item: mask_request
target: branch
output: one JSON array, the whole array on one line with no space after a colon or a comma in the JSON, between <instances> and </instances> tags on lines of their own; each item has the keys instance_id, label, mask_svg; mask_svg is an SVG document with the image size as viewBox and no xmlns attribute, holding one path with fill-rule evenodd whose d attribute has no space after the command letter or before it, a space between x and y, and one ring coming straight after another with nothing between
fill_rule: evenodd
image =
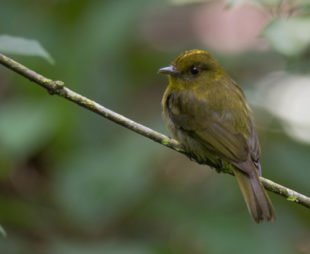
<instances>
[{"instance_id":1,"label":"branch","mask_svg":"<svg viewBox=\"0 0 310 254\"><path fill-rule=\"evenodd\" d=\"M114 122L150 139L183 154L185 154L184 150L179 142L164 135L140 124L113 111L67 88L62 81L55 81L47 78L37 73L12 59L0 53L0 63L15 72L21 75L46 89L51 94L56 94L69 100ZM259 177L266 189L284 197L288 200L309 208L310 208L310 198L304 195L270 180L262 177ZM231 173L226 171L225 171L227 173Z\"/></svg>"}]
</instances>

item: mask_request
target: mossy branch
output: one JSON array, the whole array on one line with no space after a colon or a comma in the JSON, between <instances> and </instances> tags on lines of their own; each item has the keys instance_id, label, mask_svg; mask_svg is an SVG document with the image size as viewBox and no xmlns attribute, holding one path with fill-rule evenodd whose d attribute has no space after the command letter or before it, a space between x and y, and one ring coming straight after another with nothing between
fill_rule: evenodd
<instances>
[{"instance_id":1,"label":"mossy branch","mask_svg":"<svg viewBox=\"0 0 310 254\"><path fill-rule=\"evenodd\" d=\"M55 81L47 78L37 73L12 59L0 53L0 63L15 72L21 75L46 89L51 94L56 94L69 100L110 120L129 129L154 141L181 153L185 154L184 150L179 142L164 135L140 124L113 111L75 92L64 86L63 81ZM310 198L304 195L265 178L261 177L260 178L265 188L270 191L284 197L288 200L309 208L310 208Z\"/></svg>"}]
</instances>

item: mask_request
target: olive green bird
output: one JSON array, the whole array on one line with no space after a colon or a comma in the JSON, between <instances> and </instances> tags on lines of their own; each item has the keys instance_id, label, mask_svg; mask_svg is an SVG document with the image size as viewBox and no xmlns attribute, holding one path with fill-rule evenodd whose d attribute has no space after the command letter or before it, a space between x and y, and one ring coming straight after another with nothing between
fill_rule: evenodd
<instances>
[{"instance_id":1,"label":"olive green bird","mask_svg":"<svg viewBox=\"0 0 310 254\"><path fill-rule=\"evenodd\" d=\"M224 167L231 167L239 185L249 211L254 221L258 223L264 220L270 221L275 218L273 207L269 198L259 178L261 174L260 160L260 147L253 120L252 113L241 90L220 65L208 52L200 50L191 50L183 53L169 66L159 69L159 73L168 74L169 84L163 96L162 103L163 113L169 129L175 139L181 143L189 157L202 164L206 164L219 170Z\"/></svg>"}]
</instances>

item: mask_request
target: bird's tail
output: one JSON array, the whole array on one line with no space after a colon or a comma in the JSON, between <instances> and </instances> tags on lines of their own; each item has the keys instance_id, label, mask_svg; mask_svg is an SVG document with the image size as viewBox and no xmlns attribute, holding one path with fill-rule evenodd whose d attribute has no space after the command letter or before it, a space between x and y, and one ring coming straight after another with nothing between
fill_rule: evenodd
<instances>
[{"instance_id":1,"label":"bird's tail","mask_svg":"<svg viewBox=\"0 0 310 254\"><path fill-rule=\"evenodd\" d=\"M252 166L252 170L247 170L247 172L251 172L250 176L236 168L233 169L236 178L244 198L250 214L255 222L259 223L264 220L271 221L275 219L275 215L273 207L269 197L266 192L259 178L258 172L254 166Z\"/></svg>"}]
</instances>

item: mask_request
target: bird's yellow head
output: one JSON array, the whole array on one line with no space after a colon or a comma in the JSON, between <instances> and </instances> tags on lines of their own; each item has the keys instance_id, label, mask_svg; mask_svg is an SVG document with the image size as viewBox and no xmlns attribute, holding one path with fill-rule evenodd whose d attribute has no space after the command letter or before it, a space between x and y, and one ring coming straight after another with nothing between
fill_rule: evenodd
<instances>
[{"instance_id":1,"label":"bird's yellow head","mask_svg":"<svg viewBox=\"0 0 310 254\"><path fill-rule=\"evenodd\" d=\"M220 65L207 51L199 50L189 50L181 54L170 66L159 69L159 73L168 74L170 82L169 85L181 89L190 88L204 84L210 83L210 81L214 81L226 74Z\"/></svg>"}]
</instances>

